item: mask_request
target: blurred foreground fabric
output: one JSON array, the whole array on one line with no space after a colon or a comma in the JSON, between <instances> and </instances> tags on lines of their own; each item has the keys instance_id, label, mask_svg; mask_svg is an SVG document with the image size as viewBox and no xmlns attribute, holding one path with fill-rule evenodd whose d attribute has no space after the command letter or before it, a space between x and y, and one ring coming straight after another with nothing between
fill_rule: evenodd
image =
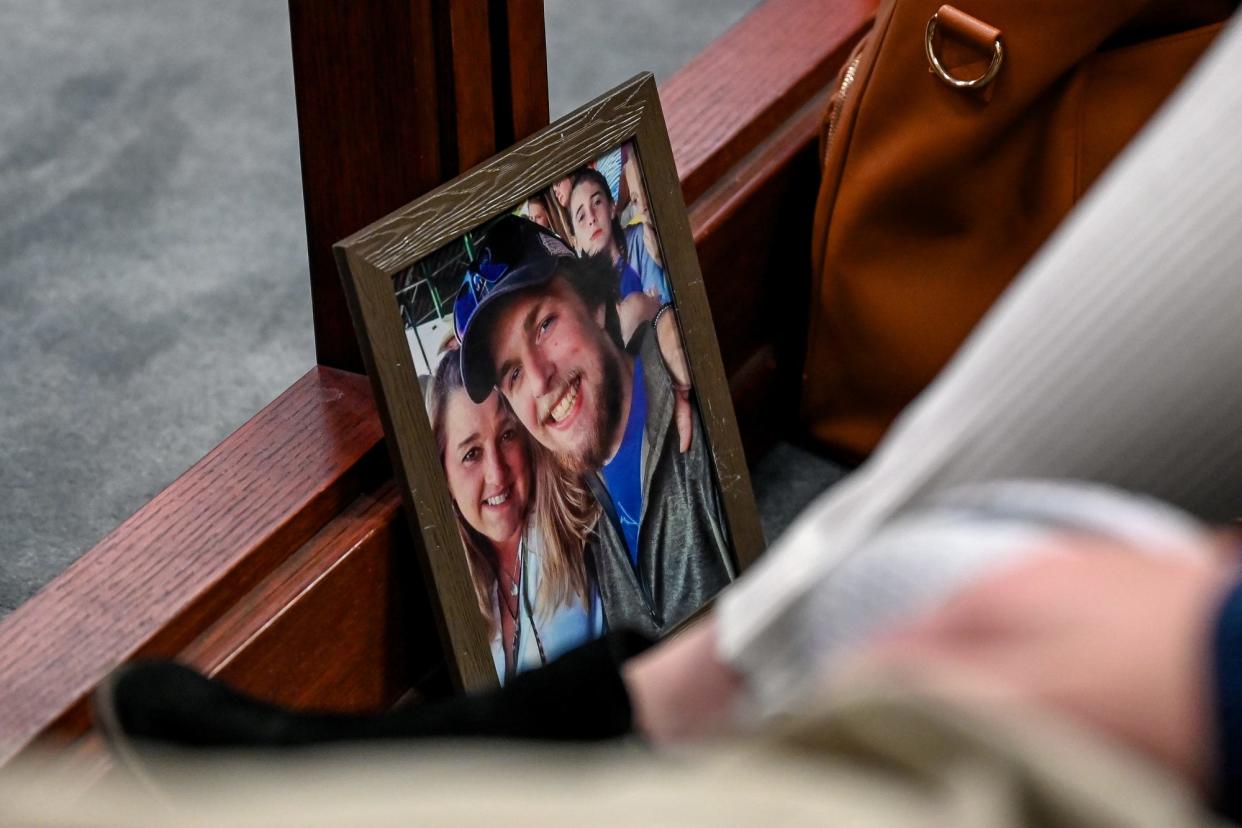
<instances>
[{"instance_id":1,"label":"blurred foreground fabric","mask_svg":"<svg viewBox=\"0 0 1242 828\"><path fill-rule=\"evenodd\" d=\"M0 823L7 826L354 825L714 825L731 824L997 828L1024 826L1149 826L1163 828L1213 825L1189 792L1150 765L1090 739L1058 721L1001 703L969 711L936 699L883 685L834 690L834 701L783 723L779 730L754 739L675 755L654 755L635 743L592 749L536 749L488 743L239 756L165 755L142 780L117 772L95 783L49 756L0 773Z\"/></svg>"}]
</instances>

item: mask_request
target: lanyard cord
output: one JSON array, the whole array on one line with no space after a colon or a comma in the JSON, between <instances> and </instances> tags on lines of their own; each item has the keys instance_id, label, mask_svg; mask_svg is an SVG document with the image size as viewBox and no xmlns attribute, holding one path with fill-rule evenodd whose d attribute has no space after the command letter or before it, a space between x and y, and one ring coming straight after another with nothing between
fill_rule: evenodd
<instances>
[{"instance_id":1,"label":"lanyard cord","mask_svg":"<svg viewBox=\"0 0 1242 828\"><path fill-rule=\"evenodd\" d=\"M534 610L531 606L529 595L523 589L522 596L526 611L530 619L530 625L540 658L541 665L546 665L548 661L538 628L535 622Z\"/></svg>"},{"instance_id":2,"label":"lanyard cord","mask_svg":"<svg viewBox=\"0 0 1242 828\"><path fill-rule=\"evenodd\" d=\"M530 621L530 626L538 651L541 665L547 665L547 656L535 621L535 617L528 590L526 588L526 547L524 535L520 546L521 558L521 568L519 582L519 595ZM519 639L515 639L514 655L516 663L517 645Z\"/></svg>"}]
</instances>

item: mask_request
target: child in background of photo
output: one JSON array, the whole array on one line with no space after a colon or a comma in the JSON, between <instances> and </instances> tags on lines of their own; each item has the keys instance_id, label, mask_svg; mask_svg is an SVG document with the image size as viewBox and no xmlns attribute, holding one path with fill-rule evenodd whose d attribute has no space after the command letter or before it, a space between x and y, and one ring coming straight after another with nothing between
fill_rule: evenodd
<instances>
[{"instance_id":1,"label":"child in background of photo","mask_svg":"<svg viewBox=\"0 0 1242 828\"><path fill-rule=\"evenodd\" d=\"M620 226L627 229L639 224L643 225L646 252L658 265L664 266L653 224L649 221L645 195L636 156L629 143L600 156L591 166L602 174L607 182L615 207Z\"/></svg>"},{"instance_id":2,"label":"child in background of photo","mask_svg":"<svg viewBox=\"0 0 1242 828\"><path fill-rule=\"evenodd\" d=\"M618 218L616 204L606 178L598 170L583 168L574 174L569 204L577 250L581 257L607 253L612 260L619 279L620 295L624 300L630 293L643 292L665 303L672 300L662 264L650 255L643 223L623 229Z\"/></svg>"},{"instance_id":3,"label":"child in background of photo","mask_svg":"<svg viewBox=\"0 0 1242 828\"><path fill-rule=\"evenodd\" d=\"M640 223L643 227L646 252L658 265L664 266L654 227L648 219L646 200L636 156L628 143L599 157L592 165L597 170L606 178L617 212L621 228L629 228Z\"/></svg>"},{"instance_id":4,"label":"child in background of photo","mask_svg":"<svg viewBox=\"0 0 1242 828\"><path fill-rule=\"evenodd\" d=\"M642 291L640 282L636 277L621 281L621 289L618 293L617 308L621 333L624 341L628 341L639 326L652 320L663 302L657 297ZM559 187L567 201L572 185L572 178L566 177L547 190L529 198L513 211L518 216L528 219L559 236L552 220L557 213L554 206L556 197L554 190ZM572 243L566 243L572 250Z\"/></svg>"},{"instance_id":5,"label":"child in background of photo","mask_svg":"<svg viewBox=\"0 0 1242 828\"><path fill-rule=\"evenodd\" d=\"M576 247L573 231L573 224L569 212L570 196L572 188L572 177L567 175L559 179L547 188L541 195L543 202L548 214L549 222L546 226L551 230L571 247Z\"/></svg>"},{"instance_id":6,"label":"child in background of photo","mask_svg":"<svg viewBox=\"0 0 1242 828\"><path fill-rule=\"evenodd\" d=\"M541 193L528 199L520 213L541 226L554 232L551 219L551 213L548 207L545 195Z\"/></svg>"}]
</instances>

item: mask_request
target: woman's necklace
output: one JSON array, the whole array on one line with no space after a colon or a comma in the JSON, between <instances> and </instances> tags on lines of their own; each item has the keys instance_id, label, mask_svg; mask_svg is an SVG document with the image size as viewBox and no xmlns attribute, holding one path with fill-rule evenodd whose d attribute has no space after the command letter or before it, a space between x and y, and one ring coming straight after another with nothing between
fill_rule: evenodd
<instances>
[{"instance_id":1,"label":"woman's necklace","mask_svg":"<svg viewBox=\"0 0 1242 828\"><path fill-rule=\"evenodd\" d=\"M520 582L522 566L522 551L520 545L512 572L504 572L504 578L500 577L499 567L497 568L498 582L503 584L506 579L508 583L508 589L502 591L508 594L502 595L502 600L509 614L516 622L520 607L517 598L520 588Z\"/></svg>"},{"instance_id":2,"label":"woman's necklace","mask_svg":"<svg viewBox=\"0 0 1242 828\"><path fill-rule=\"evenodd\" d=\"M520 541L512 573L501 571L499 560L494 560L493 565L497 583L497 598L512 622L512 632L506 660L515 671L521 632L521 627L519 615L521 608L519 595L522 570L523 550ZM503 589L505 580L509 580L508 589Z\"/></svg>"}]
</instances>

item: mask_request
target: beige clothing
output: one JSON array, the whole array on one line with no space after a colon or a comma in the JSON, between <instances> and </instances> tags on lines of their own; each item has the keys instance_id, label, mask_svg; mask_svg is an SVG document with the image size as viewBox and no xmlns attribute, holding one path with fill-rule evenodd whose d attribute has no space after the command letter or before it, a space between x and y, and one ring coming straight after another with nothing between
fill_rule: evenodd
<instances>
[{"instance_id":1,"label":"beige clothing","mask_svg":"<svg viewBox=\"0 0 1242 828\"><path fill-rule=\"evenodd\" d=\"M118 774L75 798L63 773L37 767L11 768L0 774L0 823L6 826L371 825L581 826L586 825L812 825L908 828L1016 828L1020 826L1141 826L1183 828L1213 824L1186 790L1153 766L1093 741L1063 724L1029 716L971 712L900 690L836 691L832 705L783 724L783 730L743 742L676 756L655 756L635 744L587 749L489 745L343 750L226 760L167 761L159 770L160 795Z\"/></svg>"},{"instance_id":2,"label":"beige clothing","mask_svg":"<svg viewBox=\"0 0 1242 828\"><path fill-rule=\"evenodd\" d=\"M932 386L904 412L873 457L848 479L821 497L717 603L719 657L747 678L753 709L776 710L815 660L817 631L824 626L816 596L841 575L876 529L952 487L1013 477L1075 479L1104 484L1158 498L1212 524L1242 515L1242 384L1236 381L1242 350L1242 198L1242 157L1236 142L1242 127L1242 20L1234 19L1163 109L1119 158L1008 290Z\"/></svg>"}]
</instances>

